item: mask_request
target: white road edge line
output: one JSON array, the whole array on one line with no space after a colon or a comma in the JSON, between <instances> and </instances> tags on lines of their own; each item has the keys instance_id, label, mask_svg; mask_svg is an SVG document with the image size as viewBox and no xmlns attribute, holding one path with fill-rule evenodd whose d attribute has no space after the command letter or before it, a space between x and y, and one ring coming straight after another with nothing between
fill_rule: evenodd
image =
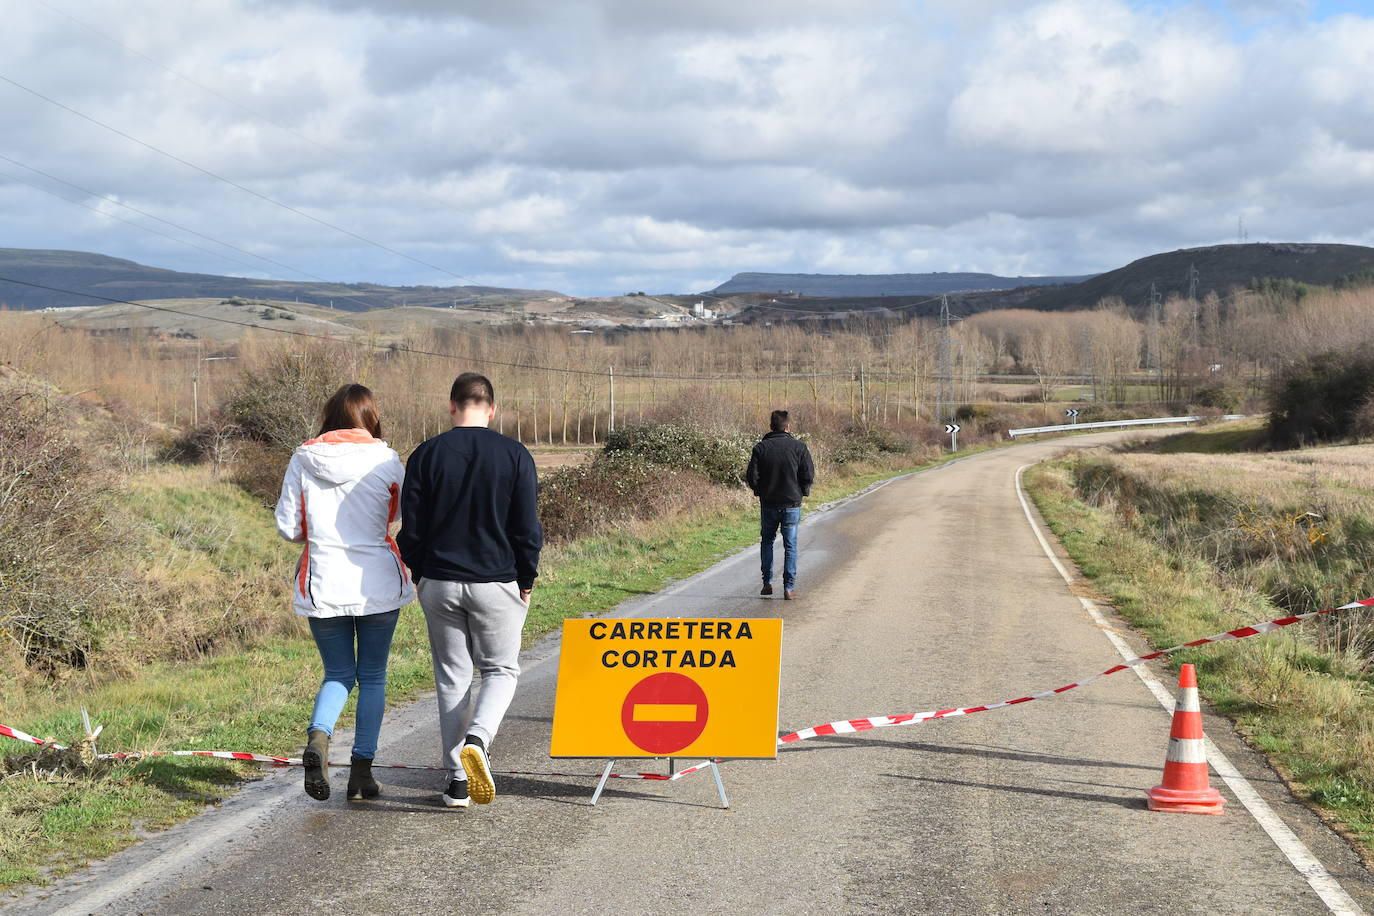
<instances>
[{"instance_id":1,"label":"white road edge line","mask_svg":"<svg viewBox=\"0 0 1374 916\"><path fill-rule=\"evenodd\" d=\"M1363 916L1364 912L1314 855L1283 821L1211 740L1206 739L1207 760L1228 787L1333 914L1340 916ZM1033 464L1026 464L1017 469L1014 479L1016 493L1026 518L1041 547L1071 590L1075 579L1055 553L1030 509L1022 483L1023 472ZM1076 596L1087 612L1099 626L1124 660L1134 659L1137 655L1112 628L1095 603L1081 596ZM1132 669L1165 709L1172 714L1175 699L1165 686L1143 665L1133 665Z\"/></svg>"},{"instance_id":2,"label":"white road edge line","mask_svg":"<svg viewBox=\"0 0 1374 916\"><path fill-rule=\"evenodd\" d=\"M53 916L86 916L111 906L137 891L141 887L201 856L209 857L213 850L222 850L225 837L251 834L256 822L261 821L267 811L285 801L288 795L299 790L294 782L274 789L264 798L256 800L233 816L215 822L214 829L194 833L186 838L176 849L143 864L130 874L119 876L109 883L78 889L77 899L63 903Z\"/></svg>"}]
</instances>

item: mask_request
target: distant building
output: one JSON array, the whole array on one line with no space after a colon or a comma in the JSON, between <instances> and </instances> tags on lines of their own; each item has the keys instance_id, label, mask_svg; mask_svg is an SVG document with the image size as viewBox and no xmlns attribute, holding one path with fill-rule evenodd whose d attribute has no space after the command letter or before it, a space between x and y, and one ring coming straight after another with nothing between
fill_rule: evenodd
<instances>
[{"instance_id":1,"label":"distant building","mask_svg":"<svg viewBox=\"0 0 1374 916\"><path fill-rule=\"evenodd\" d=\"M706 307L704 301L699 301L692 306L692 311L693 317L704 320L713 320L718 316L716 311Z\"/></svg>"}]
</instances>

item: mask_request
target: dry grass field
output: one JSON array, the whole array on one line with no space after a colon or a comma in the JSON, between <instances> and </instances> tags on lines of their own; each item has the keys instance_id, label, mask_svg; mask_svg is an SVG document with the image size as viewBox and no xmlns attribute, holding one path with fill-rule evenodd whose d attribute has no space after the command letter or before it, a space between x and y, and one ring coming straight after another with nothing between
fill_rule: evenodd
<instances>
[{"instance_id":1,"label":"dry grass field","mask_svg":"<svg viewBox=\"0 0 1374 916\"><path fill-rule=\"evenodd\" d=\"M1127 454L1111 458L1109 478L1099 470L1082 472L1080 487L1086 494L1096 481L1116 494L1117 505L1142 514L1171 548L1207 559L1232 580L1270 595L1285 609L1298 614L1369 596L1374 583L1374 445L1350 445L1271 453L1231 454Z\"/></svg>"},{"instance_id":2,"label":"dry grass field","mask_svg":"<svg viewBox=\"0 0 1374 916\"><path fill-rule=\"evenodd\" d=\"M582 465L594 456L594 450L590 448L572 447L554 447L547 446L530 449L536 467L540 470Z\"/></svg>"},{"instance_id":3,"label":"dry grass field","mask_svg":"<svg viewBox=\"0 0 1374 916\"><path fill-rule=\"evenodd\" d=\"M1212 453L1255 433L1256 424L1187 433L1162 447L1198 449L1161 455L1142 451L1071 459L1033 471L1031 478L1038 504L1081 567L1102 593L1159 646L1170 646L1260 620L1330 608L1374 595L1374 445L1349 445L1270 453ZM1190 650L1174 660L1196 662L1203 691L1275 764L1301 794L1374 850L1374 610L1346 610L1256 639Z\"/></svg>"}]
</instances>

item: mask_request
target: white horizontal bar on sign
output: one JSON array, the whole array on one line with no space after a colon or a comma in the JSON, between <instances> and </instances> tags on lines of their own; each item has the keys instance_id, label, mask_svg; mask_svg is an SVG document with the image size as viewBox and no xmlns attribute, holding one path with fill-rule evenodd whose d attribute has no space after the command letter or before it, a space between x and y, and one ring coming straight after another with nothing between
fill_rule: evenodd
<instances>
[{"instance_id":1,"label":"white horizontal bar on sign","mask_svg":"<svg viewBox=\"0 0 1374 916\"><path fill-rule=\"evenodd\" d=\"M1196 416L1181 417L1151 418L1114 421L1104 421L1015 429L1008 430L1008 436L1013 437L1063 431L1075 431L1091 429L1102 429L1198 422L1204 418ZM1233 420L1244 419L1247 415L1224 415L1220 420Z\"/></svg>"}]
</instances>

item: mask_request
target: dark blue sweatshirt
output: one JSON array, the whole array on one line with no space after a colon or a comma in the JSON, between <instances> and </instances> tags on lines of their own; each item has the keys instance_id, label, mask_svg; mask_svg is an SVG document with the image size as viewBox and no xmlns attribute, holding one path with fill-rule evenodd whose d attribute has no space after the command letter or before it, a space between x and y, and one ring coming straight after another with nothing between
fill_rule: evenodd
<instances>
[{"instance_id":1,"label":"dark blue sweatshirt","mask_svg":"<svg viewBox=\"0 0 1374 916\"><path fill-rule=\"evenodd\" d=\"M462 582L517 582L521 589L531 588L537 575L543 535L537 512L537 479L533 461L524 445L484 427L455 427L420 444L408 459L401 499L402 528L396 542L413 577Z\"/></svg>"}]
</instances>

